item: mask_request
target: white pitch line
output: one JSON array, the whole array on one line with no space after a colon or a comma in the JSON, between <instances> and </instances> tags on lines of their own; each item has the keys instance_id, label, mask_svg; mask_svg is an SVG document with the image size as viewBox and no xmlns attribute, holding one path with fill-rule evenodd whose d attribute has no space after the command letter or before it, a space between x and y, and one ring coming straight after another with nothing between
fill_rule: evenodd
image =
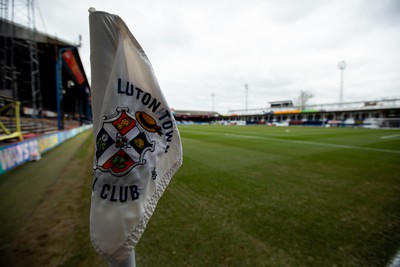
<instances>
[{"instance_id":1,"label":"white pitch line","mask_svg":"<svg viewBox=\"0 0 400 267\"><path fill-rule=\"evenodd\" d=\"M314 142L304 141L292 140L288 140L289 142L300 143L308 144L325 146L332 147L340 148L353 149L364 150L369 151L380 152L391 153L400 154L400 151L398 150L381 149L377 148L359 147L344 145L333 144L323 143Z\"/></svg>"},{"instance_id":2,"label":"white pitch line","mask_svg":"<svg viewBox=\"0 0 400 267\"><path fill-rule=\"evenodd\" d=\"M229 134L225 134L226 136L230 136L242 138L251 139L260 139L263 137L253 136L245 135Z\"/></svg>"},{"instance_id":3,"label":"white pitch line","mask_svg":"<svg viewBox=\"0 0 400 267\"><path fill-rule=\"evenodd\" d=\"M395 135L382 136L379 138L384 139L391 138L400 137L400 134L397 134Z\"/></svg>"},{"instance_id":4,"label":"white pitch line","mask_svg":"<svg viewBox=\"0 0 400 267\"><path fill-rule=\"evenodd\" d=\"M230 136L242 138L255 139L264 139L268 140L285 142L296 143L314 145L324 146L329 147L340 148L353 149L371 151L378 152L391 153L400 154L400 151L398 150L381 149L377 148L359 147L344 145L335 144L323 143L306 141L294 140L285 140L277 138L265 137L253 136L245 135L229 134L225 134L226 136Z\"/></svg>"}]
</instances>

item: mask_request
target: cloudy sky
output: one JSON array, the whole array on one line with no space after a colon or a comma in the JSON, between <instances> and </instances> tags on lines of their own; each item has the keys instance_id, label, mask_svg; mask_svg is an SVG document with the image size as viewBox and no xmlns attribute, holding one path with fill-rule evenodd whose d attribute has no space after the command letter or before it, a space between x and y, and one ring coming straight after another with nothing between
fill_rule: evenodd
<instances>
[{"instance_id":1,"label":"cloudy sky","mask_svg":"<svg viewBox=\"0 0 400 267\"><path fill-rule=\"evenodd\" d=\"M35 22L38 29L70 42L78 42L78 35L82 34L82 45L80 52L87 74L90 78L90 47L88 17L88 8L94 6L97 10L117 14L124 20L145 51L151 62L163 91L171 107L177 109L212 110L214 93L214 110L221 113L246 107L246 93L245 84L248 84L248 108L262 108L268 106L268 102L288 99L296 102L302 89L313 94L310 104L332 103L338 102L340 94L340 72L337 66L339 61L345 60L347 64L344 74L344 101L367 100L400 97L400 1L396 0L235 0L203 0L199 1L185 0L134 0L130 1L116 0L36 0Z\"/></svg>"}]
</instances>

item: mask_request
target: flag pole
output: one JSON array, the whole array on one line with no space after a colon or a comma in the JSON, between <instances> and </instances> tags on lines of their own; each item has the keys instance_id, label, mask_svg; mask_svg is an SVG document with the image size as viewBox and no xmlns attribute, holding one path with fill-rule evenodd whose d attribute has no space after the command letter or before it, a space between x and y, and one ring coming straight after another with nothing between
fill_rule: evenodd
<instances>
[{"instance_id":1,"label":"flag pole","mask_svg":"<svg viewBox=\"0 0 400 267\"><path fill-rule=\"evenodd\" d=\"M127 258L123 261L117 264L110 263L109 262L108 267L136 267L135 256L135 252L133 249L132 252L129 253Z\"/></svg>"}]
</instances>

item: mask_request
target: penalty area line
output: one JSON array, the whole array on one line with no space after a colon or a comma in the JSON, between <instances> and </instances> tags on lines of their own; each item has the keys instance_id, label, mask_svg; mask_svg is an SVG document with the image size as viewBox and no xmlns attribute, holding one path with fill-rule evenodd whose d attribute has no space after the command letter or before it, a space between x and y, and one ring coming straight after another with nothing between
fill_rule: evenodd
<instances>
[{"instance_id":1,"label":"penalty area line","mask_svg":"<svg viewBox=\"0 0 400 267\"><path fill-rule=\"evenodd\" d=\"M237 137L241 138L252 139L260 139L263 137L254 136L246 135L230 134L224 134L227 136Z\"/></svg>"},{"instance_id":2,"label":"penalty area line","mask_svg":"<svg viewBox=\"0 0 400 267\"><path fill-rule=\"evenodd\" d=\"M395 135L382 136L379 138L383 139L392 138L400 137L400 134L397 134Z\"/></svg>"},{"instance_id":3,"label":"penalty area line","mask_svg":"<svg viewBox=\"0 0 400 267\"><path fill-rule=\"evenodd\" d=\"M400 154L400 151L398 150L381 149L377 148L360 147L344 145L336 144L323 143L307 141L293 140L282 139L276 138L267 137L253 136L248 135L230 134L225 134L225 136L229 136L242 138L253 139L262 139L274 141L279 141L283 142L296 143L303 144L316 145L329 147L338 148L352 149L369 151L389 153Z\"/></svg>"}]
</instances>

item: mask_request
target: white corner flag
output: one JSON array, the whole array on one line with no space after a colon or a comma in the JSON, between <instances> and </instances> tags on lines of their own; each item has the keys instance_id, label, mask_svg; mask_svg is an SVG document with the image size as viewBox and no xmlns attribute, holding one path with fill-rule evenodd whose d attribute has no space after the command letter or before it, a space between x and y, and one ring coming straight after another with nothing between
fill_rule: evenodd
<instances>
[{"instance_id":1,"label":"white corner flag","mask_svg":"<svg viewBox=\"0 0 400 267\"><path fill-rule=\"evenodd\" d=\"M93 126L95 142L93 181L90 218L90 235L94 248L110 263L117 264L125 260L133 251L171 178L182 164L182 146L176 123L155 76L151 65L143 50L121 18L116 15L90 10L89 20L90 25L91 75Z\"/></svg>"}]
</instances>

